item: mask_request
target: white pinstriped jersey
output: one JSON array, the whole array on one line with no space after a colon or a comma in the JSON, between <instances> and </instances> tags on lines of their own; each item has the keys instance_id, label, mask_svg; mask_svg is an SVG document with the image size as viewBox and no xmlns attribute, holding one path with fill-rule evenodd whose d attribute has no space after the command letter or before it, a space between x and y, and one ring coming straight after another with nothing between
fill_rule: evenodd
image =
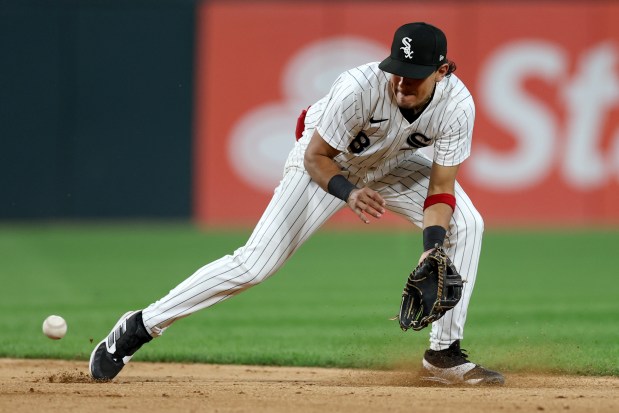
<instances>
[{"instance_id":1,"label":"white pinstriped jersey","mask_svg":"<svg viewBox=\"0 0 619 413\"><path fill-rule=\"evenodd\" d=\"M303 157L312 133L317 129L330 145L342 151L336 158L337 162L352 175L347 177L356 185L361 182L379 192L386 201L387 210L403 217L419 227L423 226L423 206L430 179L430 161L416 153L418 146L434 144L436 162L443 165L456 165L469 156L474 112L471 96L460 80L453 75L437 84L432 101L412 124L405 120L395 102L388 81L390 75L379 70L376 62L356 68L341 75L327 96L312 106L306 117L306 130L288 157L286 173L246 244L228 255L205 265L163 297L143 310L142 315L147 332L158 336L176 320L225 300L270 277L333 215L346 206L344 202L322 190L303 169ZM447 234L447 253L466 281L460 302L448 315L433 323L430 339L432 350L443 350L462 338L467 309L476 277L483 230L483 220L457 181L454 189L457 203Z\"/></svg>"},{"instance_id":2,"label":"white pinstriped jersey","mask_svg":"<svg viewBox=\"0 0 619 413\"><path fill-rule=\"evenodd\" d=\"M286 167L303 167L303 155L315 128L328 144L341 152L334 160L352 174L361 177L365 183L375 182L388 174L413 152L422 147L434 144L434 162L448 167L462 163L470 154L475 112L472 96L461 80L452 74L437 84L431 102L419 117L411 123L404 118L398 107L389 82L391 75L378 69L378 61L357 67L340 75L326 96L310 107L305 120L305 131L288 158Z\"/></svg>"}]
</instances>

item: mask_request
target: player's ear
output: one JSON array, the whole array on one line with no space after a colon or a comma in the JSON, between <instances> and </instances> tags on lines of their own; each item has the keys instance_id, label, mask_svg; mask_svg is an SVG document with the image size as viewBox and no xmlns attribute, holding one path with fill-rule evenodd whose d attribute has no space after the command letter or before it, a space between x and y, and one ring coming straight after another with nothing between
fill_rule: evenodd
<instances>
[{"instance_id":1,"label":"player's ear","mask_svg":"<svg viewBox=\"0 0 619 413\"><path fill-rule=\"evenodd\" d=\"M449 69L449 65L447 64L443 64L437 68L437 71L435 72L435 76L434 78L435 82L439 82L444 79L444 78L447 74Z\"/></svg>"}]
</instances>

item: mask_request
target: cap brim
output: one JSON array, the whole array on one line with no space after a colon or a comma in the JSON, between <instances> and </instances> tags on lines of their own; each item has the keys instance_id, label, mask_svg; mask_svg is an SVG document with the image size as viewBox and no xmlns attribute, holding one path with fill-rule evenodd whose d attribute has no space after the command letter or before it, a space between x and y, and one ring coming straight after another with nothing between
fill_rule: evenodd
<instances>
[{"instance_id":1,"label":"cap brim","mask_svg":"<svg viewBox=\"0 0 619 413\"><path fill-rule=\"evenodd\" d=\"M424 79L437 70L437 67L433 65L428 66L426 65L419 65L401 61L388 57L379 64L379 68L384 71L399 76L414 79Z\"/></svg>"}]
</instances>

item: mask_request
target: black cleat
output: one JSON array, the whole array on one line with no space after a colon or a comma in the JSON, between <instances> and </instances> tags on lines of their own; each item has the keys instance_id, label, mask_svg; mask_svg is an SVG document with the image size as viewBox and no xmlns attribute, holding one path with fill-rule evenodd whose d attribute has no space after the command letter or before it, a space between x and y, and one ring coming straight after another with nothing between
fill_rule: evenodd
<instances>
[{"instance_id":1,"label":"black cleat","mask_svg":"<svg viewBox=\"0 0 619 413\"><path fill-rule=\"evenodd\" d=\"M469 361L464 349L461 349L459 340L456 340L448 349L440 351L426 350L423 360L423 380L435 382L448 385L458 384L477 385L503 385L505 381L504 377L499 373L485 368Z\"/></svg>"},{"instance_id":2,"label":"black cleat","mask_svg":"<svg viewBox=\"0 0 619 413\"><path fill-rule=\"evenodd\" d=\"M152 338L146 330L143 324L141 311L131 311L126 313L120 318L107 337L102 340L95 348L91 354L90 358L89 367L91 376L97 380L112 380L122 369L129 361L135 352L144 344L152 340Z\"/></svg>"}]
</instances>

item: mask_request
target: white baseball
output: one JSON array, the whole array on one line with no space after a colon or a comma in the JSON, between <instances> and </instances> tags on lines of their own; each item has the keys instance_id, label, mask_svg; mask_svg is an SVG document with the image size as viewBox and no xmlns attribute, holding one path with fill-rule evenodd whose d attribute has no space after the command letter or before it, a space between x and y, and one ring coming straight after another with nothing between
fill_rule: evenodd
<instances>
[{"instance_id":1,"label":"white baseball","mask_svg":"<svg viewBox=\"0 0 619 413\"><path fill-rule=\"evenodd\" d=\"M60 316L55 315L51 315L44 320L42 328L44 334L51 339L58 340L65 336L67 329L67 325L65 320Z\"/></svg>"}]
</instances>

